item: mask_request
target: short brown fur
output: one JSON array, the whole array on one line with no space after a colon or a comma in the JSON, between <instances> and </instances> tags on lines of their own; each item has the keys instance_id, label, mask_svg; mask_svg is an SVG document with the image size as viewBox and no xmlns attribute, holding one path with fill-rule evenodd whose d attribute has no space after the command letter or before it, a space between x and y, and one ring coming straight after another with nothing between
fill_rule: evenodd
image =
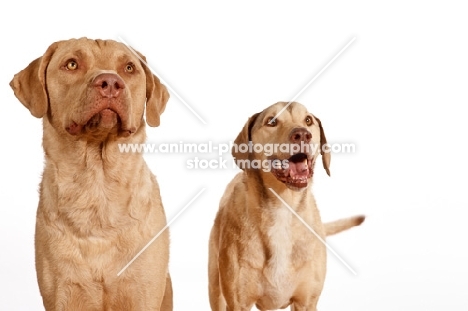
<instances>
[{"instance_id":1,"label":"short brown fur","mask_svg":"<svg viewBox=\"0 0 468 311\"><path fill-rule=\"evenodd\" d=\"M290 306L293 311L315 311L325 278L326 264L326 248L282 203L271 190L277 194L323 239L328 235L334 234L362 223L365 217L358 216L323 224L313 196L310 190L311 177L302 189L281 182L270 172L259 169L241 167L244 171L238 174L228 185L220 202L220 206L211 232L209 246L209 293L211 309L215 311L249 311L254 305L261 310L274 310ZM269 126L268 122L288 103L280 102L250 117L235 141L235 145L246 144L251 139L253 144L289 144L292 130L301 129L311 134L312 142L320 146L326 144L325 134L320 120L308 112L305 107L297 103L293 103L278 117L276 126ZM269 158L261 153L243 153L233 147L233 155L236 160L264 160ZM330 153L322 154L324 167L329 175ZM318 153L309 156L309 163L313 169ZM273 155L283 159L286 155L278 152Z\"/></svg>"},{"instance_id":2,"label":"short brown fur","mask_svg":"<svg viewBox=\"0 0 468 311\"><path fill-rule=\"evenodd\" d=\"M82 38L53 43L46 52L14 77L10 84L18 98L34 117L43 118L43 146L45 153L45 166L40 187L40 198L37 214L35 241L36 267L40 291L46 311L157 310L172 310L172 288L168 271L169 249L169 235L166 231L118 277L118 273L167 223L156 178L150 171L140 153L119 153L118 143L142 143L146 140L144 113L146 106L146 119L149 125L158 127L160 114L164 111L169 95L166 89L139 58L123 44L110 40L93 40ZM106 93L106 84L97 85L101 76L119 80L119 90L110 95Z\"/></svg>"}]
</instances>

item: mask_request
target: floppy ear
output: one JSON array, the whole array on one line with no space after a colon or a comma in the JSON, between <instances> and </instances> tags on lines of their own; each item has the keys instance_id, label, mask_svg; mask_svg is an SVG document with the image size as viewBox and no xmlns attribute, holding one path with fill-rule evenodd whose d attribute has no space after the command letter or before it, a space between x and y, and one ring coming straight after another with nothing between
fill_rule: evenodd
<instances>
[{"instance_id":1,"label":"floppy ear","mask_svg":"<svg viewBox=\"0 0 468 311\"><path fill-rule=\"evenodd\" d=\"M146 58L141 53L137 52L140 57L145 61L140 63L143 67L146 75L146 120L147 124L153 127L156 127L160 125L160 116L164 111L168 100L170 96L165 86L161 84L159 79L153 74L146 64Z\"/></svg>"},{"instance_id":2,"label":"floppy ear","mask_svg":"<svg viewBox=\"0 0 468 311\"><path fill-rule=\"evenodd\" d=\"M47 113L48 105L48 97L46 81L46 70L51 58L57 47L57 43L54 43L49 47L44 55L31 62L25 69L14 75L14 77L10 83L15 95L24 106L29 109L32 115L38 118L42 118Z\"/></svg>"},{"instance_id":3,"label":"floppy ear","mask_svg":"<svg viewBox=\"0 0 468 311\"><path fill-rule=\"evenodd\" d=\"M249 158L250 153L248 152L241 152L239 148L239 146L244 144L248 145L251 140L251 131L254 124L259 114L260 113L256 113L250 117L239 134L238 135L234 142L234 146L232 148L231 152L236 161L236 164L242 169L244 169L244 167L239 166L237 162L239 160L248 160Z\"/></svg>"},{"instance_id":4,"label":"floppy ear","mask_svg":"<svg viewBox=\"0 0 468 311\"><path fill-rule=\"evenodd\" d=\"M329 166L330 168L331 154L329 149L328 152L324 152L324 148L323 148L327 143L327 142L321 121L316 116L315 118L318 122L318 123L320 130L320 151L322 156L322 160L323 166L329 176L330 176L330 171Z\"/></svg>"}]
</instances>

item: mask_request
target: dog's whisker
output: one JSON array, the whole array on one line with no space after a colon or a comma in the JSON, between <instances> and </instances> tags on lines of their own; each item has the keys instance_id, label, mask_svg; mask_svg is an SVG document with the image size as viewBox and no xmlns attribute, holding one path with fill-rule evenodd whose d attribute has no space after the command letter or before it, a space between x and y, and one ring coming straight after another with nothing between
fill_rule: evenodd
<instances>
[{"instance_id":1,"label":"dog's whisker","mask_svg":"<svg viewBox=\"0 0 468 311\"><path fill-rule=\"evenodd\" d=\"M280 196L271 188L268 189L287 207L306 228L316 236L319 240L347 269L355 275L357 275L357 272L340 256L338 254L332 247L331 248L327 242L321 237L317 233L310 225L306 223L304 219L297 214L291 206Z\"/></svg>"}]
</instances>

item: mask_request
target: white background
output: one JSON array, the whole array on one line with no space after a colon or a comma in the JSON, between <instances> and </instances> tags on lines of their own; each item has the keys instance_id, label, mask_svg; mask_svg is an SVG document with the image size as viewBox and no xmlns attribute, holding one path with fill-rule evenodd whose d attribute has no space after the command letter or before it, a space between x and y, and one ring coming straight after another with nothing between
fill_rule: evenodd
<instances>
[{"instance_id":1,"label":"white background","mask_svg":"<svg viewBox=\"0 0 468 311\"><path fill-rule=\"evenodd\" d=\"M33 241L39 182L43 165L41 120L33 118L14 96L8 84L13 75L41 55L52 42L75 37L114 39L122 38L146 56L150 65L208 124L203 125L173 93L158 128L148 128L148 142L228 142L234 139L249 116L276 102L289 100L326 65L341 48L355 36L355 42L297 99L322 120L329 141L355 143L357 153L332 155L331 178L317 168L313 189L324 221L362 213L368 217L362 226L329 238L327 242L358 272L356 277L329 252L327 280L319 304L319 310L393 311L398 310L468 310L467 227L467 130L465 108L468 103L468 28L467 9L462 1L329 1L313 4L298 1L248 2L182 1L148 4L142 1L78 1L67 3L4 1L1 6L0 134L0 310L43 310L35 274ZM170 269L173 277L175 310L209 310L207 288L207 251L208 235L224 188L237 170L187 170L186 159L216 156L199 154L151 154L145 156L160 184L165 208L169 220L202 188L207 189L171 226L171 250Z\"/></svg>"}]
</instances>

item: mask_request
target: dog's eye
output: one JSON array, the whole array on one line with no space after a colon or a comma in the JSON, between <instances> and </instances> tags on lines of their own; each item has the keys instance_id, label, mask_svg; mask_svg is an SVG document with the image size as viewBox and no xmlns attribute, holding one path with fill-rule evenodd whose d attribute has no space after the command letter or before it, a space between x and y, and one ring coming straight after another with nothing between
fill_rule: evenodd
<instances>
[{"instance_id":1,"label":"dog's eye","mask_svg":"<svg viewBox=\"0 0 468 311\"><path fill-rule=\"evenodd\" d=\"M69 60L66 65L66 69L72 71L77 69L78 67L78 65L76 61L74 60Z\"/></svg>"},{"instance_id":2,"label":"dog's eye","mask_svg":"<svg viewBox=\"0 0 468 311\"><path fill-rule=\"evenodd\" d=\"M133 63L128 63L125 67L125 71L128 73L130 73L134 72L134 67Z\"/></svg>"},{"instance_id":3,"label":"dog's eye","mask_svg":"<svg viewBox=\"0 0 468 311\"><path fill-rule=\"evenodd\" d=\"M313 117L307 116L305 120L306 124L309 126L313 124L313 119L311 118Z\"/></svg>"},{"instance_id":4,"label":"dog's eye","mask_svg":"<svg viewBox=\"0 0 468 311\"><path fill-rule=\"evenodd\" d=\"M266 125L271 127L275 127L277 124L277 119L273 117L271 117L267 119Z\"/></svg>"}]
</instances>

